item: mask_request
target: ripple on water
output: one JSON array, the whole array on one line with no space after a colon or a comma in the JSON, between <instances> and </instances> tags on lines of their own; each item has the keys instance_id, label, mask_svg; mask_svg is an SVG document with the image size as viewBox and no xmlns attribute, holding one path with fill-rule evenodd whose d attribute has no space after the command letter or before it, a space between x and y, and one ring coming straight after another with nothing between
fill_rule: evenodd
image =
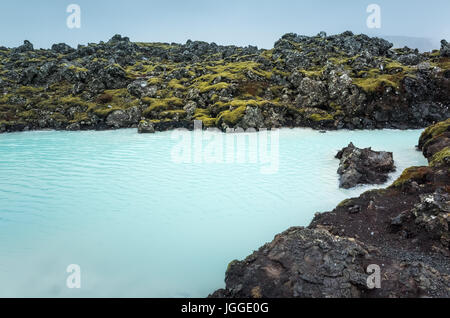
<instances>
[{"instance_id":1,"label":"ripple on water","mask_svg":"<svg viewBox=\"0 0 450 318\"><path fill-rule=\"evenodd\" d=\"M133 130L94 132L31 132L0 135L0 282L0 296L117 297L173 297L178 296L203 297L223 285L224 272L229 261L244 257L288 227L309 224L315 212L329 210L344 199L376 187L363 186L350 190L338 189L336 152L352 141L359 147L373 146L377 150L393 151L398 169L393 179L406 167L427 164L422 155L414 150L421 131L340 131L323 134L307 129L281 129L279 138L278 171L270 175L260 174L262 163L252 164L175 164L170 153L178 141L171 138L171 132L140 136ZM80 264L85 280L82 290L75 293L65 287L65 270L68 264Z\"/></svg>"}]
</instances>

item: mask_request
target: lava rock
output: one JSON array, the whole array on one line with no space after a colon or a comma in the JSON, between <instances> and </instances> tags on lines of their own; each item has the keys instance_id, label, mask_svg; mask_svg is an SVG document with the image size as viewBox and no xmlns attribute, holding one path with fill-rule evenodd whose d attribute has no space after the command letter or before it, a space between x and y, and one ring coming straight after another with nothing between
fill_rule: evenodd
<instances>
[{"instance_id":1,"label":"lava rock","mask_svg":"<svg viewBox=\"0 0 450 318\"><path fill-rule=\"evenodd\" d=\"M153 123L150 122L145 120L141 120L138 126L138 133L142 134L147 133L155 133L155 128L153 124Z\"/></svg>"},{"instance_id":2,"label":"lava rock","mask_svg":"<svg viewBox=\"0 0 450 318\"><path fill-rule=\"evenodd\" d=\"M20 46L14 49L13 48L13 53L23 53L31 51L35 50L34 49L33 45L30 41L26 40L25 40L23 45Z\"/></svg>"},{"instance_id":3,"label":"lava rock","mask_svg":"<svg viewBox=\"0 0 450 318\"><path fill-rule=\"evenodd\" d=\"M450 234L449 230L450 214L450 194L446 192L443 188L440 188L432 194L420 196L420 201L413 210L413 212L416 218L416 224L422 227L435 239L440 240L443 246L450 248Z\"/></svg>"},{"instance_id":4,"label":"lava rock","mask_svg":"<svg viewBox=\"0 0 450 318\"><path fill-rule=\"evenodd\" d=\"M450 45L447 41L443 39L441 42L441 48L440 52L441 56L446 57L450 57Z\"/></svg>"},{"instance_id":5,"label":"lava rock","mask_svg":"<svg viewBox=\"0 0 450 318\"><path fill-rule=\"evenodd\" d=\"M51 50L55 52L55 53L62 54L67 54L71 53L75 51L75 49L74 49L68 45L64 43L61 43L57 44L53 44L51 48Z\"/></svg>"},{"instance_id":6,"label":"lava rock","mask_svg":"<svg viewBox=\"0 0 450 318\"><path fill-rule=\"evenodd\" d=\"M391 264L382 268L381 289L370 290L367 283L369 276L366 271L368 264L376 264L377 252L375 248L364 244L354 239L334 236L324 229L309 229L294 227L276 236L272 242L265 245L244 260L231 262L226 273L226 288L218 290L212 294L210 298L344 298L367 297L416 297L425 296L448 297L449 277L441 273L434 268L420 262L391 260Z\"/></svg>"},{"instance_id":7,"label":"lava rock","mask_svg":"<svg viewBox=\"0 0 450 318\"><path fill-rule=\"evenodd\" d=\"M394 161L392 153L383 151L379 152L371 150L371 148L364 149L360 149L354 146L351 142L348 147L343 148L336 156L340 161L338 172L340 176L340 187L347 189L352 188L359 184L381 184L387 181L388 177L388 173L395 171Z\"/></svg>"}]
</instances>

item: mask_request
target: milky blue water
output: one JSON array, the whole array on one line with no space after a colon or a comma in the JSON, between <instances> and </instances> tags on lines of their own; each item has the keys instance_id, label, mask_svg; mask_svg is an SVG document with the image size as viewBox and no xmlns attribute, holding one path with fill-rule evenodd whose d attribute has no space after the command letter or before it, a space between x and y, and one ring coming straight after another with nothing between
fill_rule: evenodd
<instances>
[{"instance_id":1,"label":"milky blue water","mask_svg":"<svg viewBox=\"0 0 450 318\"><path fill-rule=\"evenodd\" d=\"M334 159L336 152L351 141L358 147L372 147L377 150L393 151L398 170L391 177L395 179L405 167L427 164L422 155L414 149L421 131L340 131L323 134L309 129L281 129L277 142L270 145L271 152L263 154L261 141L256 150L247 143L235 143L235 150L223 144L219 132L204 133L201 150L192 132L167 132L141 136L132 129L100 132L36 132L0 134L0 297L204 297L216 289L223 287L227 264L234 259L242 259L281 232L292 226L307 226L316 212L332 210L340 201L376 187L361 187L351 190L338 189L338 160ZM81 267L81 289L70 289L66 286L67 268L72 263ZM222 152L224 157L233 152L241 161L216 160ZM180 146L183 140L193 146L191 151ZM199 151L206 155L194 157ZM207 148L208 141L215 146Z\"/></svg>"}]
</instances>

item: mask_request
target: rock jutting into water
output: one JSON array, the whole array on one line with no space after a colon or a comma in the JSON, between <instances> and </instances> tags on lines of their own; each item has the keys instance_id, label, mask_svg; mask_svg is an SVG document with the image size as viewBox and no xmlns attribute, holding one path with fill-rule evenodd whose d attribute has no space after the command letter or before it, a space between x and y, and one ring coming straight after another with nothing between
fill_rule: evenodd
<instances>
[{"instance_id":1,"label":"rock jutting into water","mask_svg":"<svg viewBox=\"0 0 450 318\"><path fill-rule=\"evenodd\" d=\"M107 42L93 43L72 48L63 43L53 45L51 49L35 49L29 41L16 48L0 47L0 132L46 129L69 130L136 128L143 121L149 122L157 131L183 127L193 127L193 120L201 120L205 128L216 127L224 131L228 128L242 127L247 128L310 127L321 130L339 129L422 128L449 117L450 93L450 61L448 43L442 40L442 49L424 53L409 48L392 49L392 44L385 40L347 31L341 34L328 36L323 32L311 37L289 33L282 36L269 51L253 47L221 46L214 43L191 41L181 44L131 42L129 38L116 35Z\"/></svg>"},{"instance_id":2,"label":"rock jutting into water","mask_svg":"<svg viewBox=\"0 0 450 318\"><path fill-rule=\"evenodd\" d=\"M338 172L340 176L340 187L348 189L354 187L359 184L381 184L386 182L388 178L388 173L395 171L393 156L392 152L379 152L371 150L371 148L361 149L354 146L351 142L347 147L343 148L336 156L340 161Z\"/></svg>"},{"instance_id":3,"label":"rock jutting into water","mask_svg":"<svg viewBox=\"0 0 450 318\"><path fill-rule=\"evenodd\" d=\"M308 228L292 228L276 236L272 242L265 245L244 260L231 262L225 275L226 288L214 292L210 297L240 297L244 298L279 297L450 297L450 234L449 230L450 216L450 147L449 143L450 129L450 119L427 128L420 138L419 147L428 159L429 167L410 167L387 189L368 191L359 197L346 200L340 204L331 212L317 214ZM370 279L373 273L377 274L379 268L379 286Z\"/></svg>"}]
</instances>

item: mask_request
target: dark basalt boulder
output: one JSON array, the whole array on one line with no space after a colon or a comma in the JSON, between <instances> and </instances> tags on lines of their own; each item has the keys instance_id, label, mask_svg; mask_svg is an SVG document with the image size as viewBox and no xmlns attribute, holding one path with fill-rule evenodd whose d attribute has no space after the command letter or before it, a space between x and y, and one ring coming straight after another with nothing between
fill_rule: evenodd
<instances>
[{"instance_id":1,"label":"dark basalt boulder","mask_svg":"<svg viewBox=\"0 0 450 318\"><path fill-rule=\"evenodd\" d=\"M157 87L155 86L150 86L147 81L139 80L137 80L128 85L127 88L128 92L134 96L141 98L144 97L153 97L156 95L157 91Z\"/></svg>"},{"instance_id":2,"label":"dark basalt boulder","mask_svg":"<svg viewBox=\"0 0 450 318\"><path fill-rule=\"evenodd\" d=\"M440 188L431 194L421 195L419 203L415 205L414 209L412 210L415 217L415 223L419 226L423 227L435 240L439 240L443 246L450 248L449 216L450 214L450 195L444 188Z\"/></svg>"},{"instance_id":3,"label":"dark basalt boulder","mask_svg":"<svg viewBox=\"0 0 450 318\"><path fill-rule=\"evenodd\" d=\"M138 107L134 106L126 110L116 110L110 113L106 119L106 123L109 127L116 128L124 128L132 126L132 125L138 121L141 116L141 113Z\"/></svg>"},{"instance_id":4,"label":"dark basalt boulder","mask_svg":"<svg viewBox=\"0 0 450 318\"><path fill-rule=\"evenodd\" d=\"M380 264L380 256L376 247L366 245L354 239L335 236L322 229L307 229L299 227L294 227L276 236L272 242L265 245L242 261L233 261L228 267L226 278L226 288L215 291L210 297L215 298L335 298L392 297L396 298L405 297L418 297L422 296L449 297L448 290L450 282L449 276L441 273L434 268L421 262L407 260L403 261L391 260L380 266L383 277L379 288L369 288L371 280L368 269L370 265Z\"/></svg>"},{"instance_id":5,"label":"dark basalt boulder","mask_svg":"<svg viewBox=\"0 0 450 318\"><path fill-rule=\"evenodd\" d=\"M326 231L305 229L300 227L294 227L275 237L274 241L265 245L243 261L233 261L228 267L226 282L227 289L216 291L211 297L266 298L319 297L361 297L361 290L367 289L364 268L365 259L369 254L368 248L354 241L344 238L337 238Z\"/></svg>"},{"instance_id":6,"label":"dark basalt boulder","mask_svg":"<svg viewBox=\"0 0 450 318\"><path fill-rule=\"evenodd\" d=\"M138 133L143 134L151 133L155 133L155 129L154 124L148 121L144 120L143 120L139 123L138 128Z\"/></svg>"},{"instance_id":7,"label":"dark basalt boulder","mask_svg":"<svg viewBox=\"0 0 450 318\"><path fill-rule=\"evenodd\" d=\"M442 40L441 43L441 48L440 52L441 56L446 57L450 57L450 45L446 40Z\"/></svg>"},{"instance_id":8,"label":"dark basalt boulder","mask_svg":"<svg viewBox=\"0 0 450 318\"><path fill-rule=\"evenodd\" d=\"M359 184L381 184L387 181L389 173L395 171L393 156L392 152L379 152L371 150L371 148L361 149L354 146L351 142L348 147L343 148L336 156L340 161L338 172L340 176L340 187L348 189L354 187Z\"/></svg>"},{"instance_id":9,"label":"dark basalt boulder","mask_svg":"<svg viewBox=\"0 0 450 318\"><path fill-rule=\"evenodd\" d=\"M26 40L25 40L23 45L20 46L14 49L13 48L13 53L23 53L31 51L35 50L34 49L33 45L30 41Z\"/></svg>"},{"instance_id":10,"label":"dark basalt boulder","mask_svg":"<svg viewBox=\"0 0 450 318\"><path fill-rule=\"evenodd\" d=\"M62 54L67 54L71 53L75 51L75 49L74 49L68 45L64 43L61 43L57 44L53 44L51 48L51 50L55 52L55 53Z\"/></svg>"}]
</instances>

